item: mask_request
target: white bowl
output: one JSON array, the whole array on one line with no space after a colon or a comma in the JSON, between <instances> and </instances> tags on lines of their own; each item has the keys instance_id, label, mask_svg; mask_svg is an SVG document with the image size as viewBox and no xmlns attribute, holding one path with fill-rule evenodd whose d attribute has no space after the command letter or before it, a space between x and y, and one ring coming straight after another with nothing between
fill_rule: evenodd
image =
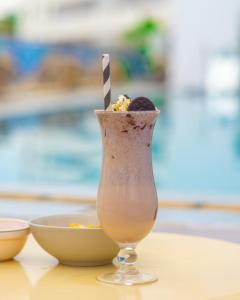
<instances>
[{"instance_id":1,"label":"white bowl","mask_svg":"<svg viewBox=\"0 0 240 300\"><path fill-rule=\"evenodd\" d=\"M96 216L92 214L66 214L64 215L57 215L38 218L30 221L30 225L32 233L38 243L43 249L56 258L63 264L75 266L93 266L111 263L112 259L117 255L119 248L116 243L107 236L101 228L68 228L69 224L76 223L85 225L92 224L99 224Z\"/></svg>"},{"instance_id":2,"label":"white bowl","mask_svg":"<svg viewBox=\"0 0 240 300\"><path fill-rule=\"evenodd\" d=\"M3 261L9 260L15 257L22 249L27 239L27 236L29 232L29 226L27 222L27 221L22 220L18 219L6 218L0 218L0 262Z\"/></svg>"}]
</instances>

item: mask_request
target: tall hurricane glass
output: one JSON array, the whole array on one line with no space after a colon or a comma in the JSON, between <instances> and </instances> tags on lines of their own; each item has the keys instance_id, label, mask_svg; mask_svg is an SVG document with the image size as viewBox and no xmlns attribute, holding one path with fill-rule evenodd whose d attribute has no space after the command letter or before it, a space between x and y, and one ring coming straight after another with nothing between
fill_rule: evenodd
<instances>
[{"instance_id":1,"label":"tall hurricane glass","mask_svg":"<svg viewBox=\"0 0 240 300\"><path fill-rule=\"evenodd\" d=\"M96 114L100 125L102 137L103 151L102 173L98 191L97 207L99 219L102 227L106 234L119 244L120 252L114 261L118 268L116 272L98 276L98 280L109 283L124 285L131 285L144 283L155 281L156 277L150 274L143 273L138 270L136 266L137 256L135 249L138 242L142 240L151 230L157 215L158 203L152 168L151 144L153 129L160 111L140 111L118 112L105 111L97 110Z\"/></svg>"}]
</instances>

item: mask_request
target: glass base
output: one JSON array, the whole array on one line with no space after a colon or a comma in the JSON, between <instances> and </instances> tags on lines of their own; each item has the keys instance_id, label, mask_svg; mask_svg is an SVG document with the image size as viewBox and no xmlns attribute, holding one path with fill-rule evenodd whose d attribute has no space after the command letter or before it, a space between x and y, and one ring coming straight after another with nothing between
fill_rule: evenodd
<instances>
[{"instance_id":1,"label":"glass base","mask_svg":"<svg viewBox=\"0 0 240 300\"><path fill-rule=\"evenodd\" d=\"M156 276L147 273L143 273L139 272L133 274L130 272L122 272L118 271L116 272L100 275L96 278L101 282L105 282L104 283L120 285L130 286L134 285L150 283L158 280Z\"/></svg>"}]
</instances>

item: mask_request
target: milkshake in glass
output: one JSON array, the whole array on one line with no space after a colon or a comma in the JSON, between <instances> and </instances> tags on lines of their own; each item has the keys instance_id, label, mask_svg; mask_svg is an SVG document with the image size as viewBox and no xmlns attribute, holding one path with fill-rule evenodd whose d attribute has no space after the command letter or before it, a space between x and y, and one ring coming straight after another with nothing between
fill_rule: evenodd
<instances>
[{"instance_id":1,"label":"milkshake in glass","mask_svg":"<svg viewBox=\"0 0 240 300\"><path fill-rule=\"evenodd\" d=\"M101 128L103 148L103 157L101 181L99 186L97 206L98 214L101 225L106 234L119 244L121 250L115 262L119 266L119 270L115 273L99 276L99 280L110 283L129 285L143 283L156 280L155 277L149 274L144 274L137 270L135 265L137 256L135 250L136 244L146 236L151 230L156 218L158 205L157 195L152 170L151 148L152 134L155 123L160 111L154 108L154 110L130 111L113 111L103 110L95 111Z\"/></svg>"}]
</instances>

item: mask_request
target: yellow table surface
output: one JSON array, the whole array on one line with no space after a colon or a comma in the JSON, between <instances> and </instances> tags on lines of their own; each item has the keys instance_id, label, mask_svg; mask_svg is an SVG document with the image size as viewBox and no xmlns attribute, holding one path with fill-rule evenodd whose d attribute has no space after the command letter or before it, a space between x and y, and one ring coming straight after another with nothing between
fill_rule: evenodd
<instances>
[{"instance_id":1,"label":"yellow table surface","mask_svg":"<svg viewBox=\"0 0 240 300\"><path fill-rule=\"evenodd\" d=\"M13 261L0 263L0 300L7 300L56 300L63 300L102 299L106 300L121 299L129 300L133 299L164 300L196 300L200 299L219 300L240 300L240 245L197 237L190 237L171 234L151 234L138 245L139 263L142 270L156 274L160 278L157 282L145 285L129 287L107 285L96 281L95 276L103 272L111 271L115 268L111 265L100 267L70 267L58 265L57 261L42 250L30 236L21 254Z\"/></svg>"}]
</instances>

